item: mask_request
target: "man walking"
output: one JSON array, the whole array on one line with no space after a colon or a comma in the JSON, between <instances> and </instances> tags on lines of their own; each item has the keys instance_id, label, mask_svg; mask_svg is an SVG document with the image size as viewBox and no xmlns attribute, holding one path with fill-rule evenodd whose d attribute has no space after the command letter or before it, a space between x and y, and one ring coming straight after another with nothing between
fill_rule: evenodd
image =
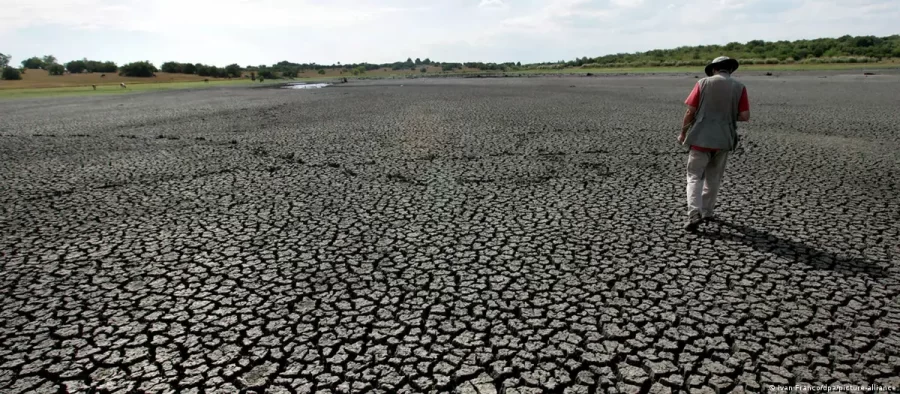
<instances>
[{"instance_id":1,"label":"man walking","mask_svg":"<svg viewBox=\"0 0 900 394\"><path fill-rule=\"evenodd\" d=\"M717 195L724 172L728 153L736 148L738 143L737 121L749 121L749 102L745 86L730 76L740 66L737 61L723 55L713 60L704 70L708 77L699 80L684 103L689 107L684 115L682 130L678 137L679 143L690 147L687 165L687 187L688 219L684 230L693 231L705 220L713 219Z\"/></svg>"}]
</instances>

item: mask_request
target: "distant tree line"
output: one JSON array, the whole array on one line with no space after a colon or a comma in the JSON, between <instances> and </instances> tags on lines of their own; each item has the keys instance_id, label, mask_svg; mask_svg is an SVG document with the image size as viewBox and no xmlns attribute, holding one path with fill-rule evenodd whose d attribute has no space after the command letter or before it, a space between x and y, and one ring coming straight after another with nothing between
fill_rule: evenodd
<instances>
[{"instance_id":1,"label":"distant tree line","mask_svg":"<svg viewBox=\"0 0 900 394\"><path fill-rule=\"evenodd\" d=\"M65 68L71 73L81 73L85 72L92 73L96 72L107 73L113 73L118 71L118 67L116 63L111 61L102 62L100 61L89 60L85 58L81 60L74 60L65 64Z\"/></svg>"},{"instance_id":2,"label":"distant tree line","mask_svg":"<svg viewBox=\"0 0 900 394\"><path fill-rule=\"evenodd\" d=\"M237 64L232 64L222 68L215 66L206 65L199 63L180 63L171 61L162 64L160 68L162 72L170 73L193 74L206 77L225 78L233 77L234 78L240 78L242 72L241 67Z\"/></svg>"},{"instance_id":3,"label":"distant tree line","mask_svg":"<svg viewBox=\"0 0 900 394\"><path fill-rule=\"evenodd\" d=\"M513 71L525 68L532 69L586 67L649 67L672 66L703 66L710 60L723 54L737 59L745 64L828 63L864 63L875 62L888 58L900 58L900 35L882 37L846 35L838 38L822 38L810 40L782 41L774 42L755 40L744 43L733 42L725 45L684 46L672 49L658 49L642 52L613 54L591 58L587 56L568 61L537 63L525 65L510 62L498 63L469 62L465 63L437 62L427 58L378 64L366 63L324 65L313 63L297 63L282 61L270 66L265 65L241 67L235 63L222 68L198 63L165 62L159 70L148 61L130 63L119 67L112 61L74 60L61 65L53 55L36 56L23 60L21 68L9 67L10 55L0 53L0 68L4 80L21 79L21 75L29 69L43 69L53 76L68 73L100 72L107 73L118 72L127 76L152 77L157 72L193 74L206 77L228 78L239 78L245 70L253 80L262 79L295 78L301 73L313 71L321 75L326 74L326 70L338 70L342 74L360 75L373 70L405 70L427 72L427 66L439 67L445 72L467 69L475 69L485 71Z\"/></svg>"},{"instance_id":4,"label":"distant tree line","mask_svg":"<svg viewBox=\"0 0 900 394\"><path fill-rule=\"evenodd\" d=\"M725 45L685 46L672 49L657 49L644 52L614 54L592 58L586 57L552 63L536 63L528 66L541 68L590 67L694 66L703 66L715 57L726 55L739 60L744 64L820 63L864 63L878 61L885 58L900 57L900 34L884 37L846 35L838 38L822 38L810 40L782 41L771 42L759 40L755 40L744 43L733 42Z\"/></svg>"},{"instance_id":5,"label":"distant tree line","mask_svg":"<svg viewBox=\"0 0 900 394\"><path fill-rule=\"evenodd\" d=\"M139 61L126 64L119 68L119 75L131 77L151 77L155 76L155 73L159 71L150 61Z\"/></svg>"},{"instance_id":6,"label":"distant tree line","mask_svg":"<svg viewBox=\"0 0 900 394\"><path fill-rule=\"evenodd\" d=\"M339 63L328 65L313 63L295 63L287 61L282 61L270 66L262 65L255 66L251 65L244 67L245 71L250 72L252 77L258 76L266 79L295 78L301 73L313 71L321 75L326 74L326 70L339 70L341 74L360 75L370 71L379 70L387 70L400 71L405 70L427 72L427 66L439 67L446 72L467 68L488 71L504 71L517 70L522 67L521 62L493 63L472 62L466 63L457 63L437 62L427 58L423 60L409 58L404 61L377 64L373 63L359 63L343 64Z\"/></svg>"},{"instance_id":7,"label":"distant tree line","mask_svg":"<svg viewBox=\"0 0 900 394\"><path fill-rule=\"evenodd\" d=\"M48 55L41 57L34 56L26 59L21 62L21 68L17 69L9 66L10 55L5 55L0 52L0 69L2 69L2 79L9 80L14 80L21 79L21 74L25 73L28 69L38 69L45 70L51 75L62 75L67 72L72 73L97 72L116 72L118 69L116 63L109 61L104 62L85 59L71 61L63 65L58 62L56 57L52 55Z\"/></svg>"},{"instance_id":8,"label":"distant tree line","mask_svg":"<svg viewBox=\"0 0 900 394\"><path fill-rule=\"evenodd\" d=\"M241 67L237 64L220 67L198 63L164 62L158 70L150 61L133 62L119 67L113 62L103 62L84 59L70 61L63 66L58 64L55 57L50 55L42 57L33 57L22 61L22 73L26 69L45 69L52 75L62 75L66 72L73 73L96 72L119 72L120 76L151 77L157 72L191 74L207 77L226 78L240 78L246 71L248 79L263 79L296 78L302 73L312 71L324 76L328 70L337 70L342 74L361 75L367 72L381 69L398 71L405 70L427 72L429 66L439 67L444 71L450 72L467 68L488 71L502 71L515 70L521 68L521 63L484 63L480 62L458 63L435 62L430 59L408 58L404 61L378 64L371 63L337 64L325 65L314 63L297 63L282 61L270 66L262 65ZM8 63L9 55L3 58Z\"/></svg>"}]
</instances>

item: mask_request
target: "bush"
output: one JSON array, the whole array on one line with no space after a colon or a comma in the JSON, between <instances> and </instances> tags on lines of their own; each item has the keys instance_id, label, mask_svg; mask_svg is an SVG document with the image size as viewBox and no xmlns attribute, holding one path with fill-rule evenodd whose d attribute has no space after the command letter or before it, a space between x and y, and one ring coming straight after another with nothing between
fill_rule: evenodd
<instances>
[{"instance_id":1,"label":"bush","mask_svg":"<svg viewBox=\"0 0 900 394\"><path fill-rule=\"evenodd\" d=\"M30 69L40 69L44 67L44 64L42 59L38 57L32 57L21 62L23 68Z\"/></svg>"},{"instance_id":2,"label":"bush","mask_svg":"<svg viewBox=\"0 0 900 394\"><path fill-rule=\"evenodd\" d=\"M86 62L82 60L74 60L66 63L65 68L71 73L80 73L86 70L87 68Z\"/></svg>"},{"instance_id":3,"label":"bush","mask_svg":"<svg viewBox=\"0 0 900 394\"><path fill-rule=\"evenodd\" d=\"M420 70L421 73L425 73L427 72L427 68L426 67L422 67Z\"/></svg>"},{"instance_id":4,"label":"bush","mask_svg":"<svg viewBox=\"0 0 900 394\"><path fill-rule=\"evenodd\" d=\"M277 77L273 71L271 70L266 69L264 70L259 70L258 75L260 80L267 79L277 79Z\"/></svg>"},{"instance_id":5,"label":"bush","mask_svg":"<svg viewBox=\"0 0 900 394\"><path fill-rule=\"evenodd\" d=\"M65 72L65 67L59 64L53 64L48 67L47 68L49 75L58 76L63 75Z\"/></svg>"},{"instance_id":6,"label":"bush","mask_svg":"<svg viewBox=\"0 0 900 394\"><path fill-rule=\"evenodd\" d=\"M22 80L21 74L18 69L11 67L4 68L0 77L4 80Z\"/></svg>"},{"instance_id":7,"label":"bush","mask_svg":"<svg viewBox=\"0 0 900 394\"><path fill-rule=\"evenodd\" d=\"M187 64L183 64L181 68L181 72L185 74L196 74L197 70L197 69L195 65L190 63L185 63Z\"/></svg>"},{"instance_id":8,"label":"bush","mask_svg":"<svg viewBox=\"0 0 900 394\"><path fill-rule=\"evenodd\" d=\"M326 71L324 69L320 69L316 72L320 75L322 75L326 74Z\"/></svg>"},{"instance_id":9,"label":"bush","mask_svg":"<svg viewBox=\"0 0 900 394\"><path fill-rule=\"evenodd\" d=\"M179 63L175 62L167 62L162 64L160 68L162 72L171 73L182 73L183 71L183 65Z\"/></svg>"},{"instance_id":10,"label":"bush","mask_svg":"<svg viewBox=\"0 0 900 394\"><path fill-rule=\"evenodd\" d=\"M232 64L225 67L225 72L227 76L232 77L240 77L241 75L241 70L239 65L237 64Z\"/></svg>"},{"instance_id":11,"label":"bush","mask_svg":"<svg viewBox=\"0 0 900 394\"><path fill-rule=\"evenodd\" d=\"M779 64L780 62L778 59L774 58L769 58L765 60L765 64Z\"/></svg>"},{"instance_id":12,"label":"bush","mask_svg":"<svg viewBox=\"0 0 900 394\"><path fill-rule=\"evenodd\" d=\"M89 60L85 60L85 64L88 72L99 72L103 73L112 72L116 72L118 69L117 65L113 62L102 62Z\"/></svg>"},{"instance_id":13,"label":"bush","mask_svg":"<svg viewBox=\"0 0 900 394\"><path fill-rule=\"evenodd\" d=\"M120 67L119 74L123 76L136 77L153 77L158 70L153 64L148 61L140 61L127 64Z\"/></svg>"}]
</instances>

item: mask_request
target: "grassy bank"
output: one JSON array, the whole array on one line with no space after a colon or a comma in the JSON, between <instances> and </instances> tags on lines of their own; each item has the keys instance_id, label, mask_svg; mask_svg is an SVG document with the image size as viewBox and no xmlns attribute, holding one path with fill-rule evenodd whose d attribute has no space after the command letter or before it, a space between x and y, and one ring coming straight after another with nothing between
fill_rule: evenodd
<instances>
[{"instance_id":1,"label":"grassy bank","mask_svg":"<svg viewBox=\"0 0 900 394\"><path fill-rule=\"evenodd\" d=\"M91 86L82 86L50 88L4 89L0 90L0 99L80 96L88 96L118 94L128 94L132 93L165 90L197 88L209 88L240 85L260 85L260 82L252 82L248 80L217 80L208 82L182 82L160 83L128 84L126 88L122 88L118 85L99 85L95 91ZM282 81L265 81L264 84L284 82Z\"/></svg>"},{"instance_id":2,"label":"grassy bank","mask_svg":"<svg viewBox=\"0 0 900 394\"><path fill-rule=\"evenodd\" d=\"M883 69L900 68L900 62L882 62L880 63L801 64L755 65L741 65L738 72L798 71L827 71ZM534 69L519 71L523 73L558 73L562 74L579 73L693 73L703 73L703 67L690 66L686 67L651 67L629 68L583 68L547 69Z\"/></svg>"},{"instance_id":3,"label":"grassy bank","mask_svg":"<svg viewBox=\"0 0 900 394\"><path fill-rule=\"evenodd\" d=\"M118 85L123 82L129 86L140 84L160 84L194 82L202 82L206 79L212 81L227 81L227 79L210 78L189 74L183 74L157 73L155 77L147 78L121 76L115 73L90 73L68 74L56 76L50 75L46 70L28 70L22 75L22 80L14 80L10 81L0 80L0 91L14 89L59 88L84 86L89 88L93 85L97 85L98 89L104 85Z\"/></svg>"}]
</instances>

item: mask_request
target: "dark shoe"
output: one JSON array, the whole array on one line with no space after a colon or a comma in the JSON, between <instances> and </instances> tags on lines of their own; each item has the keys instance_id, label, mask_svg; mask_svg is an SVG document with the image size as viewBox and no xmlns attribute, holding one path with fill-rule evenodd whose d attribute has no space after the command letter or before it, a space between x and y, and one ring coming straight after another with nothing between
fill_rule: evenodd
<instances>
[{"instance_id":1,"label":"dark shoe","mask_svg":"<svg viewBox=\"0 0 900 394\"><path fill-rule=\"evenodd\" d=\"M696 217L689 220L687 224L685 224L684 229L685 231L692 232L696 231L699 226L703 221L704 220L700 217Z\"/></svg>"}]
</instances>

